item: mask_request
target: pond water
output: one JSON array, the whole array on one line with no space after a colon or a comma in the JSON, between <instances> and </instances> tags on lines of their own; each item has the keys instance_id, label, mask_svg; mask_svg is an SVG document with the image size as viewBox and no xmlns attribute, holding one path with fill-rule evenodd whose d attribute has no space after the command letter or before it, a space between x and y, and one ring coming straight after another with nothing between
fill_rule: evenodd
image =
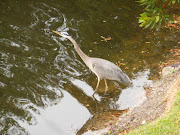
<instances>
[{"instance_id":1,"label":"pond water","mask_svg":"<svg viewBox=\"0 0 180 135\"><path fill-rule=\"evenodd\" d=\"M80 134L85 133L80 130L86 128L87 122L92 120L96 115L117 110L131 109L140 104L146 99L146 93L143 86L151 86L153 77L157 74L157 68L159 63L164 61L165 57L169 54L169 49L178 47L178 35L165 29L157 30L144 30L138 27L138 16L142 9L132 0L125 1L123 0L88 0L84 1L78 0L56 0L50 1L44 0L18 1L10 0L1 2L0 21L0 133L3 135L28 134L33 135L42 134L47 135L54 134L52 135ZM120 66L123 71L129 76L133 83L133 86L129 87L122 85L115 81L108 81L109 90L105 96L104 92L105 86L103 80L100 84L99 90L95 96L96 100L92 97L97 81L96 77L85 65L75 51L71 42L53 33L52 30L61 31L67 31L79 44L81 48L88 56L104 58Z\"/></svg>"}]
</instances>

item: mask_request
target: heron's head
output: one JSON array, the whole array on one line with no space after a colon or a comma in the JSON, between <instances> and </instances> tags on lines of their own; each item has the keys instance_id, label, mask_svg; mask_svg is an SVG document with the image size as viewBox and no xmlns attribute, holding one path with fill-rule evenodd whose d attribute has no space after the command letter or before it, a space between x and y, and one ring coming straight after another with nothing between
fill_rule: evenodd
<instances>
[{"instance_id":1,"label":"heron's head","mask_svg":"<svg viewBox=\"0 0 180 135\"><path fill-rule=\"evenodd\" d=\"M52 29L53 32L61 36L67 38L71 36L66 32L60 32L60 33L53 30Z\"/></svg>"}]
</instances>

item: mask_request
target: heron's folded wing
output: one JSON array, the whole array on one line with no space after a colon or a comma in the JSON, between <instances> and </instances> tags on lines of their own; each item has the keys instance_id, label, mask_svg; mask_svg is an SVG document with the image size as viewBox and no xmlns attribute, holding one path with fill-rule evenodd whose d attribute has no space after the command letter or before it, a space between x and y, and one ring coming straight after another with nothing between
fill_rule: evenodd
<instances>
[{"instance_id":1,"label":"heron's folded wing","mask_svg":"<svg viewBox=\"0 0 180 135\"><path fill-rule=\"evenodd\" d=\"M97 62L93 63L93 69L98 76L103 79L107 79L118 80L119 78L119 74L122 72L123 73L121 69L113 63L112 63L108 61L100 61L102 62Z\"/></svg>"}]
</instances>

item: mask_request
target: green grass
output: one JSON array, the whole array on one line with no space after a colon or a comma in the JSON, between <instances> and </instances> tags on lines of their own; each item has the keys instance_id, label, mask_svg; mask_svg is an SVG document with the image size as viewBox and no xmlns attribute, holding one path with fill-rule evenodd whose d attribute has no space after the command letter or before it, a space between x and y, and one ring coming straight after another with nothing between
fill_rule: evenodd
<instances>
[{"instance_id":1,"label":"green grass","mask_svg":"<svg viewBox=\"0 0 180 135\"><path fill-rule=\"evenodd\" d=\"M130 131L127 135L180 135L180 92L178 92L176 96L176 99L173 105L170 110L167 114L160 118L155 121L145 125L141 126L134 130Z\"/></svg>"}]
</instances>

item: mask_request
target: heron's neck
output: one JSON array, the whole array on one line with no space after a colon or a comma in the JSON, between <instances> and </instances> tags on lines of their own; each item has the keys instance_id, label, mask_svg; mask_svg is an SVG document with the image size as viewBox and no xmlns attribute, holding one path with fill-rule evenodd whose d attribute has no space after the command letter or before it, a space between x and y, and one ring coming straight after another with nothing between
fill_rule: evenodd
<instances>
[{"instance_id":1,"label":"heron's neck","mask_svg":"<svg viewBox=\"0 0 180 135\"><path fill-rule=\"evenodd\" d=\"M76 51L83 61L86 63L86 61L89 57L82 51L77 43L74 39L70 37L71 38L68 38L73 44Z\"/></svg>"}]
</instances>

